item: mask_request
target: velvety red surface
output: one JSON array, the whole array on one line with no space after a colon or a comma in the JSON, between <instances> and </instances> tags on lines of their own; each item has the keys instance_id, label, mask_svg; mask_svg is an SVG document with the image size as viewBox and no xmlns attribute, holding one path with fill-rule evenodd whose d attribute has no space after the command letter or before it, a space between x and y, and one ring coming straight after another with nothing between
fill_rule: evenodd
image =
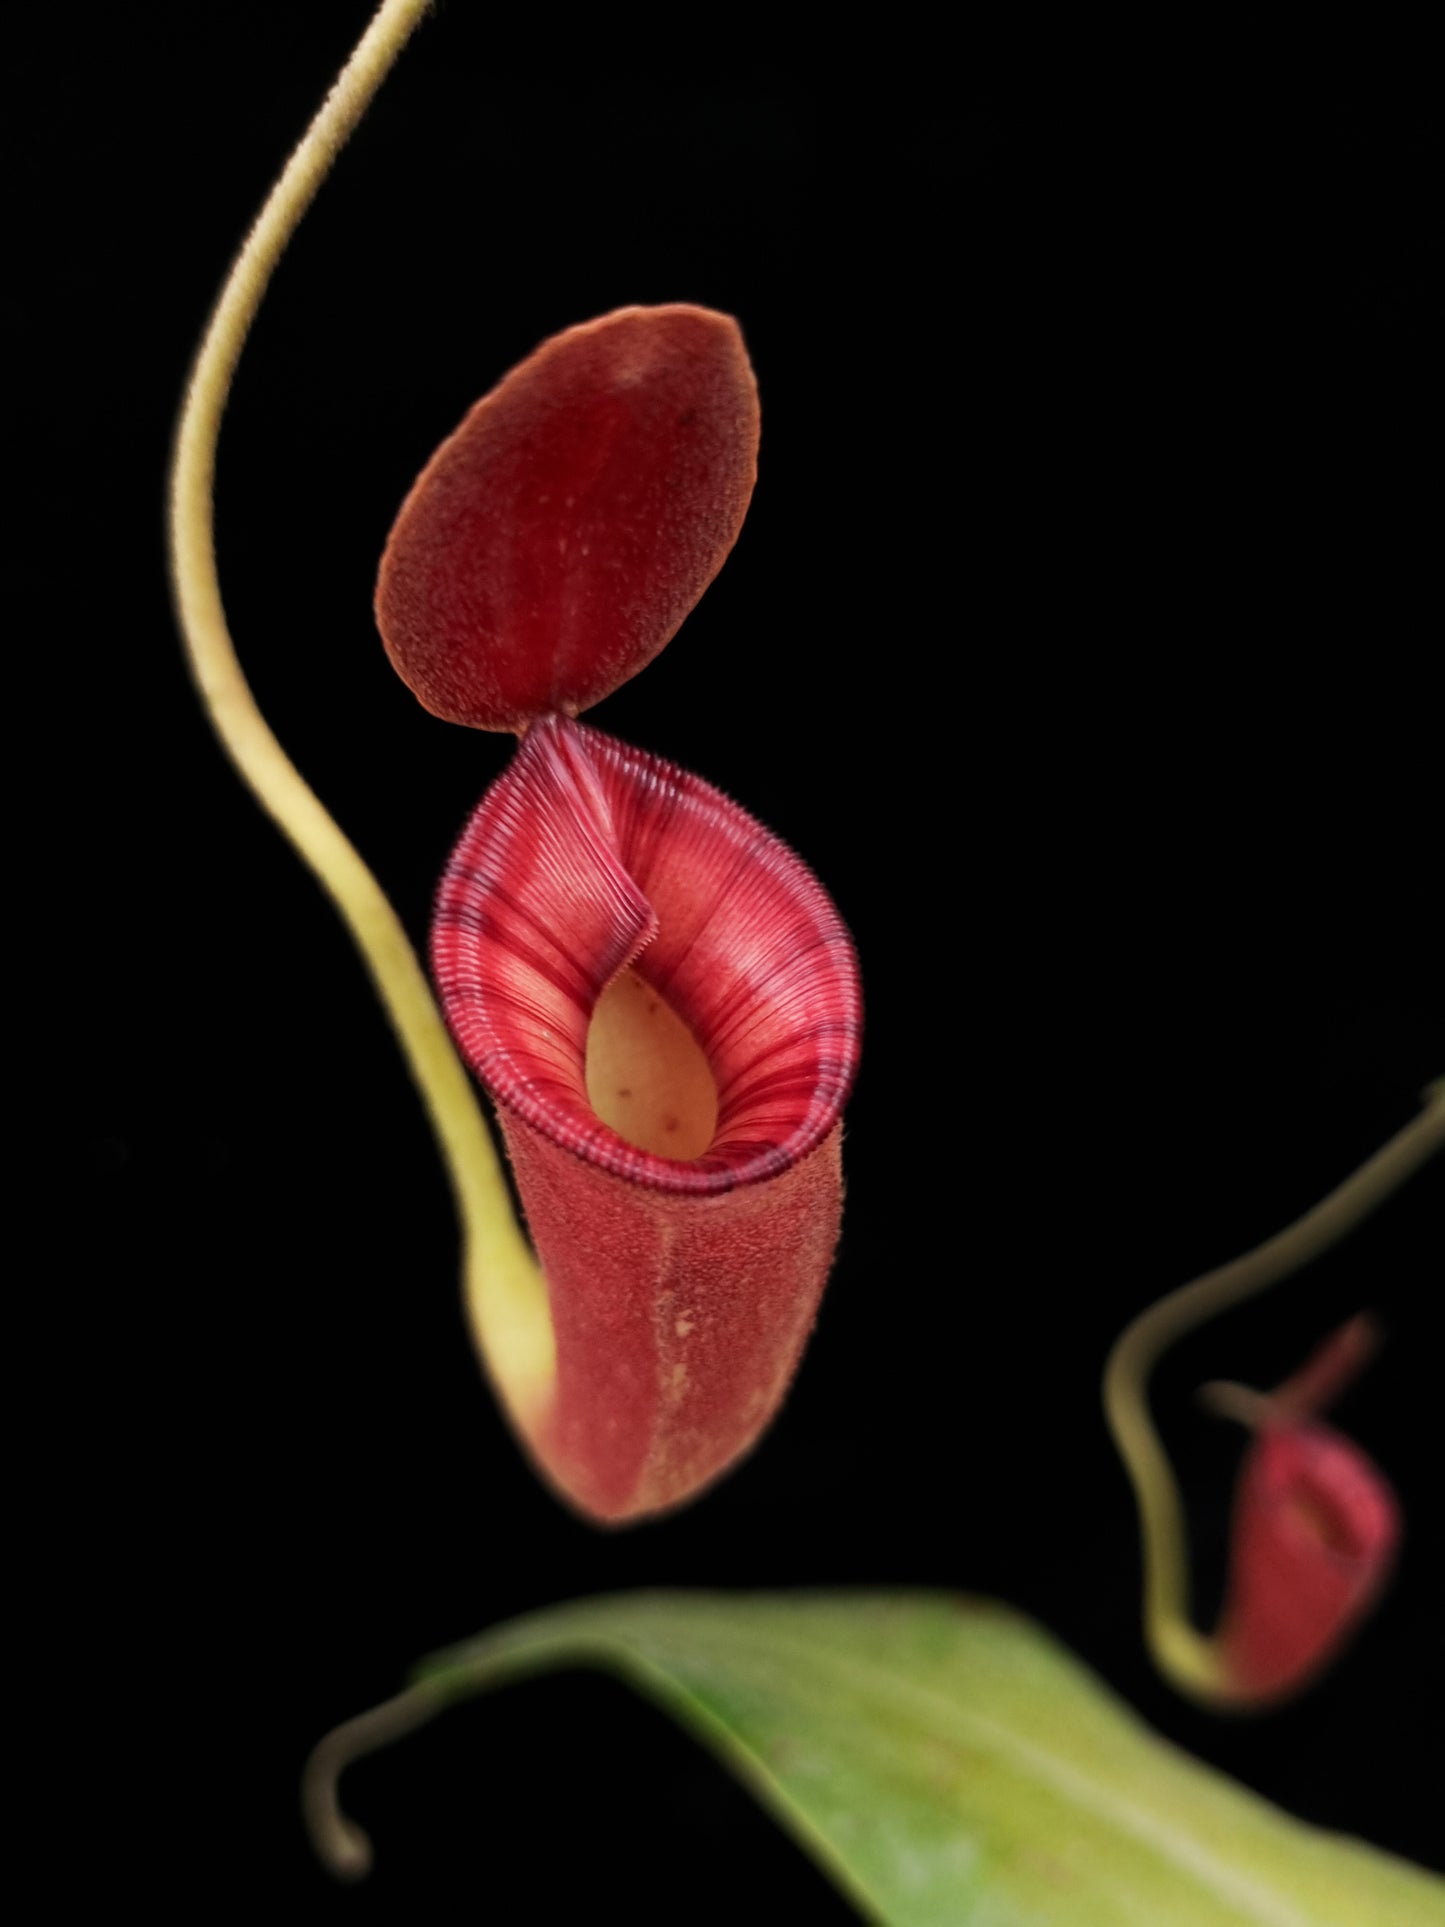
<instances>
[{"instance_id":1,"label":"velvety red surface","mask_svg":"<svg viewBox=\"0 0 1445 1927\"><path fill-rule=\"evenodd\" d=\"M737 323L712 310L680 305L624 309L549 339L476 405L428 464L402 507L383 556L375 602L376 619L393 665L427 709L450 720L488 729L516 729L551 710L576 715L633 675L663 648L719 569L740 530L755 479L758 438L757 390Z\"/></svg>"},{"instance_id":2,"label":"velvety red surface","mask_svg":"<svg viewBox=\"0 0 1445 1927\"><path fill-rule=\"evenodd\" d=\"M842 1198L839 1126L800 1163L760 1183L712 1197L659 1192L587 1163L504 1112L503 1125L533 1239L547 1279L557 1344L558 1378L553 1408L530 1445L543 1471L569 1500L595 1518L617 1522L681 1504L752 1448L782 1402L815 1317L838 1235Z\"/></svg>"},{"instance_id":3,"label":"velvety red surface","mask_svg":"<svg viewBox=\"0 0 1445 1927\"><path fill-rule=\"evenodd\" d=\"M1399 1509L1391 1489L1369 1457L1347 1437L1319 1422L1267 1422L1250 1445L1236 1494L1229 1586L1219 1633L1220 1649L1232 1684L1247 1698L1268 1699L1296 1690L1329 1661L1370 1610L1391 1570L1400 1537Z\"/></svg>"}]
</instances>

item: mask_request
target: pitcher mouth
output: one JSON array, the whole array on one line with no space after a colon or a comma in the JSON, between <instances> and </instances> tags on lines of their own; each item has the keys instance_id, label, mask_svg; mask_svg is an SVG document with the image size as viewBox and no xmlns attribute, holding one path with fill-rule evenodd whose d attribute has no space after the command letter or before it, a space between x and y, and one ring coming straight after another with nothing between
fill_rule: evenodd
<instances>
[{"instance_id":1,"label":"pitcher mouth","mask_svg":"<svg viewBox=\"0 0 1445 1927\"><path fill-rule=\"evenodd\" d=\"M719 791L687 771L555 714L530 727L511 765L483 797L456 846L439 887L432 933L432 963L447 1020L463 1057L500 1106L554 1143L607 1172L662 1193L714 1195L777 1176L816 1149L838 1122L856 1073L861 1039L861 993L852 939L822 885L785 844ZM588 1082L589 1037L600 1002L630 971L694 1039L715 1088L716 1126L700 1155L676 1159L631 1140L600 1115Z\"/></svg>"}]
</instances>

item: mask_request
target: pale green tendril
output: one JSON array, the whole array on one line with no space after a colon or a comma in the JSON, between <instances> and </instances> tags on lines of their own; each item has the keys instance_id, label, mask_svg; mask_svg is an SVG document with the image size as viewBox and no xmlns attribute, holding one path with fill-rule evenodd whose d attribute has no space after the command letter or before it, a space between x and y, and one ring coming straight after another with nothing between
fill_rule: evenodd
<instances>
[{"instance_id":1,"label":"pale green tendril","mask_svg":"<svg viewBox=\"0 0 1445 1927\"><path fill-rule=\"evenodd\" d=\"M227 627L217 575L212 502L217 437L239 357L275 268L334 161L423 16L429 0L385 0L279 178L230 271L195 360L177 433L171 478L170 531L174 598L192 675L218 735L239 771L331 895L361 952L431 1119L454 1191L464 1236L467 1303L474 1335L499 1393L524 1435L534 1429L550 1398L555 1372L555 1347L544 1283L514 1216L498 1157L471 1085L400 921L369 869L287 756L255 704Z\"/></svg>"}]
</instances>

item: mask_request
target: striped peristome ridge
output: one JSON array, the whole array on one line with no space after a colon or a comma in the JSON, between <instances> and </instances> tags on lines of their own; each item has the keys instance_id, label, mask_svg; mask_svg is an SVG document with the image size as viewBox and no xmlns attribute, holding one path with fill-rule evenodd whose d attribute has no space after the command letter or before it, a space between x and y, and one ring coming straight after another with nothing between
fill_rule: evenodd
<instances>
[{"instance_id":1,"label":"striped peristome ridge","mask_svg":"<svg viewBox=\"0 0 1445 1927\"><path fill-rule=\"evenodd\" d=\"M557 1356L550 1402L526 1434L538 1467L568 1501L593 1518L616 1522L672 1508L689 1499L752 1448L782 1401L813 1323L837 1242L842 1202L840 1114L858 1063L861 1011L857 967L848 933L822 887L786 845L698 777L575 722L551 715L536 722L467 825L439 888L431 954L444 1008L462 1053L495 1098L547 1290ZM674 1160L625 1141L593 1112L586 1081L587 1034L600 994L628 965L686 1025L708 1061L718 1098L716 1130L699 1157Z\"/></svg>"},{"instance_id":2,"label":"striped peristome ridge","mask_svg":"<svg viewBox=\"0 0 1445 1927\"><path fill-rule=\"evenodd\" d=\"M441 882L434 919L432 962L448 1020L465 1058L499 1104L567 1151L634 1183L676 1193L714 1194L774 1176L813 1151L837 1121L855 1074L862 1026L858 973L849 934L822 886L782 841L702 779L585 726L553 715L530 728L511 767L487 793L462 835ZM705 1154L690 1162L666 1158L628 1144L592 1113L584 1076L587 1029L601 990L630 963L689 1027L712 1068L719 1095L718 1131Z\"/></svg>"}]
</instances>

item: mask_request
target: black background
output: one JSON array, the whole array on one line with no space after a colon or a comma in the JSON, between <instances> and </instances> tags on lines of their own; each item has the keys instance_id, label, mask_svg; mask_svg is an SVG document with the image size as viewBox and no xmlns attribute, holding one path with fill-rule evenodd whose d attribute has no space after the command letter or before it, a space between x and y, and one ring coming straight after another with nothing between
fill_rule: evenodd
<instances>
[{"instance_id":1,"label":"black background","mask_svg":"<svg viewBox=\"0 0 1445 1927\"><path fill-rule=\"evenodd\" d=\"M626 302L697 300L739 315L760 376L765 434L756 502L733 558L672 647L594 720L725 787L807 856L853 925L870 1026L850 1127L845 1237L818 1331L784 1415L747 1466L680 1518L609 1536L568 1517L532 1480L480 1382L461 1326L451 1208L418 1105L334 913L224 763L188 688L166 601L162 472L187 360L233 247L368 14L341 4L66 9L37 50L14 206L40 247L10 300L21 343L11 387L34 483L14 578L36 598L19 631L51 772L35 812L60 828L42 966L78 1055L53 1140L65 1189L52 1286L64 1326L45 1462L63 1465L36 1588L63 1658L52 1799L72 1841L53 1874L216 1910L241 1899L356 1920L626 1911L636 1921L849 1918L815 1871L706 1757L617 1685L578 1675L506 1692L356 1772L348 1791L380 1850L368 1889L336 1891L309 1861L293 1796L303 1754L326 1726L392 1691L413 1657L529 1607L613 1587L928 1584L1002 1595L1044 1620L1167 1735L1303 1816L1441 1864L1431 1741L1440 1724L1440 1210L1423 1180L1316 1270L1187 1343L1159 1375L1157 1400L1192 1503L1205 1614L1217 1596L1236 1437L1193 1409L1191 1387L1216 1372L1267 1385L1361 1303L1385 1316L1390 1346L1339 1415L1397 1481L1410 1526L1399 1583L1345 1665L1307 1701L1268 1720L1222 1724L1179 1703L1141 1657L1133 1512L1097 1408L1102 1356L1134 1309L1287 1222L1402 1124L1445 1059L1438 876L1439 746L1426 680L1438 633L1438 122L1401 47L1382 70L1201 74L1163 55L1099 94L884 18L868 42L812 46L719 22L710 45L612 17L583 29L451 3L422 30L283 262L241 369L219 454L220 567L234 634L267 716L423 941L433 879L506 745L430 719L390 673L368 613L376 557L411 476L471 402L547 333Z\"/></svg>"}]
</instances>

